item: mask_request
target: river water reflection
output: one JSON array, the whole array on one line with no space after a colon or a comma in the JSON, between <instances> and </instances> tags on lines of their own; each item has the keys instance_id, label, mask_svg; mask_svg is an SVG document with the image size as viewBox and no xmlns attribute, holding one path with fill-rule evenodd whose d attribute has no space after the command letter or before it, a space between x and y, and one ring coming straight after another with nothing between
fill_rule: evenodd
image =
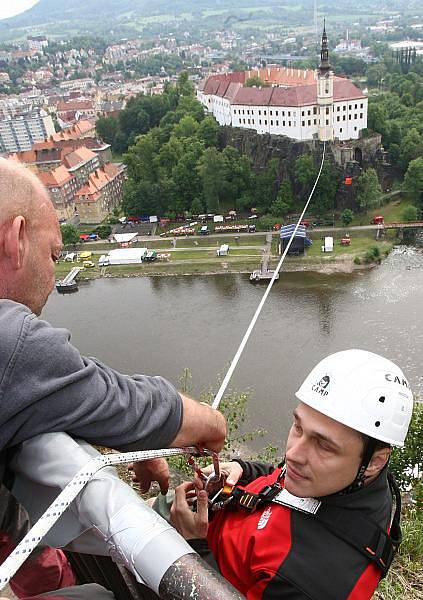
<instances>
[{"instance_id":1,"label":"river water reflection","mask_svg":"<svg viewBox=\"0 0 423 600\"><path fill-rule=\"evenodd\" d=\"M275 284L233 377L232 386L241 389L251 388L249 428L263 428L269 432L266 442L280 443L289 429L291 411L295 403L294 393L311 367L325 355L346 348L359 347L383 354L403 366L415 391L421 394L423 390L421 359L423 355L423 254L417 250L396 249L380 267L351 275L330 275L286 273ZM71 329L74 344L85 354L95 356L121 371L131 373L161 374L176 383L184 368L188 367L192 373L195 393L216 383L218 374L224 375L264 291L263 287L250 285L247 275L226 275L222 276L104 279L82 284L77 294L65 296L53 293L42 316L56 326L63 326ZM256 448L264 442L255 442Z\"/></svg>"}]
</instances>

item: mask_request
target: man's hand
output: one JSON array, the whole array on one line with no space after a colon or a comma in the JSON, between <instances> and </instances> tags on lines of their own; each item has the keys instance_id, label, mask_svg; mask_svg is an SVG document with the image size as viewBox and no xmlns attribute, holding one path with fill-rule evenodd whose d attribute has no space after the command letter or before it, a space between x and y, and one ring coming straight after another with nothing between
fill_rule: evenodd
<instances>
[{"instance_id":1,"label":"man's hand","mask_svg":"<svg viewBox=\"0 0 423 600\"><path fill-rule=\"evenodd\" d=\"M226 421L224 416L218 411L212 408L208 405L191 399L185 395L181 394L183 405L183 414L182 423L179 431L172 443L171 447L198 445L214 451L219 452L223 447L227 433Z\"/></svg>"},{"instance_id":2,"label":"man's hand","mask_svg":"<svg viewBox=\"0 0 423 600\"><path fill-rule=\"evenodd\" d=\"M235 462L224 462L220 463L220 469L222 474L225 475L225 483L232 486L236 485L241 478L243 473L243 469L239 463L234 461ZM214 468L212 464L201 469L202 473L207 477L214 472Z\"/></svg>"},{"instance_id":3,"label":"man's hand","mask_svg":"<svg viewBox=\"0 0 423 600\"><path fill-rule=\"evenodd\" d=\"M169 487L169 470L167 462L164 458L155 458L150 460L135 462L128 465L128 469L133 472L132 479L140 484L140 491L144 493L148 492L153 481L158 481L160 488L162 494L166 494Z\"/></svg>"},{"instance_id":4,"label":"man's hand","mask_svg":"<svg viewBox=\"0 0 423 600\"><path fill-rule=\"evenodd\" d=\"M200 480L196 479L196 483L190 482L185 482L175 488L175 498L170 511L171 517L170 522L181 535L186 539L195 539L206 538L208 530L208 497L206 492L202 487ZM197 499L197 512L193 512L188 502L187 497L191 499L194 495Z\"/></svg>"}]
</instances>

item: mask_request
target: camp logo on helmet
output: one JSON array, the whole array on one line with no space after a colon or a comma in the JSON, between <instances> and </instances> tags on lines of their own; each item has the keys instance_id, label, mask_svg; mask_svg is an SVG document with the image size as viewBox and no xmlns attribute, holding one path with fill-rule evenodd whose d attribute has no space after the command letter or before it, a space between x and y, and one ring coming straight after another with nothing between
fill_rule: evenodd
<instances>
[{"instance_id":1,"label":"camp logo on helmet","mask_svg":"<svg viewBox=\"0 0 423 600\"><path fill-rule=\"evenodd\" d=\"M396 383L404 386L408 388L410 387L408 383L405 378L401 378L391 373L386 373L385 376L386 381Z\"/></svg>"},{"instance_id":2,"label":"camp logo on helmet","mask_svg":"<svg viewBox=\"0 0 423 600\"><path fill-rule=\"evenodd\" d=\"M327 396L328 394L328 389L327 389L330 383L330 377L327 375L323 376L318 382L312 386L312 391L313 391L323 396Z\"/></svg>"}]
</instances>

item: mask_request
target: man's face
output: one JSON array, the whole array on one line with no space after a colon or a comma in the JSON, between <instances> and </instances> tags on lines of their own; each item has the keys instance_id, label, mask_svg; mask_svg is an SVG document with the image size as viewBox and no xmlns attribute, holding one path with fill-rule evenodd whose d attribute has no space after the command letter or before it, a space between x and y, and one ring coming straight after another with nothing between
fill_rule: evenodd
<instances>
[{"instance_id":1,"label":"man's face","mask_svg":"<svg viewBox=\"0 0 423 600\"><path fill-rule=\"evenodd\" d=\"M360 434L354 430L328 417L301 402L294 411L294 421L289 433L286 450L286 470L285 487L291 493L299 497L322 497L340 491L352 483L356 476L360 465L363 448L363 442Z\"/></svg>"},{"instance_id":2,"label":"man's face","mask_svg":"<svg viewBox=\"0 0 423 600\"><path fill-rule=\"evenodd\" d=\"M61 232L54 209L45 193L45 201L41 206L40 215L36 223L28 233L28 244L29 250L27 254L22 276L22 294L24 299L20 301L28 306L35 314L39 315L55 285L55 263L59 258L62 245Z\"/></svg>"}]
</instances>

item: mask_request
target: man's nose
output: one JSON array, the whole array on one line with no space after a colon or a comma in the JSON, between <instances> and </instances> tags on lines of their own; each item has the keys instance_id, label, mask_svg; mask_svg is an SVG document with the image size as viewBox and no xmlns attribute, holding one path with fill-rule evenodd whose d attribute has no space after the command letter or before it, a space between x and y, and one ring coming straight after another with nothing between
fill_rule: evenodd
<instances>
[{"instance_id":1,"label":"man's nose","mask_svg":"<svg viewBox=\"0 0 423 600\"><path fill-rule=\"evenodd\" d=\"M307 457L308 449L307 442L303 436L300 437L293 440L288 446L286 454L286 459L299 464L305 464L307 461Z\"/></svg>"}]
</instances>

